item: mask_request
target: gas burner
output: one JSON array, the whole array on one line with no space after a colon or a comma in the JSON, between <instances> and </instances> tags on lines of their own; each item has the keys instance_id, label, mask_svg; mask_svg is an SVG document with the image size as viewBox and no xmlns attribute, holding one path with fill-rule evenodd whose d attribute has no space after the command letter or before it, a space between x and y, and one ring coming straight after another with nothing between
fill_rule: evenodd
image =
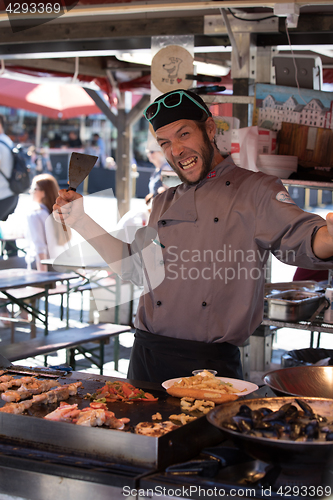
<instances>
[{"instance_id":1,"label":"gas burner","mask_svg":"<svg viewBox=\"0 0 333 500\"><path fill-rule=\"evenodd\" d=\"M324 479L326 472L322 465L310 464L288 464L280 463L279 465L269 464L259 460L255 460L231 443L204 449L202 452L203 457L207 455L215 459L219 459L222 467L219 473L220 479L240 484L253 484L270 485L275 491L282 487L311 487L309 486L317 487L323 485Z\"/></svg>"},{"instance_id":2,"label":"gas burner","mask_svg":"<svg viewBox=\"0 0 333 500\"><path fill-rule=\"evenodd\" d=\"M308 466L287 466L283 464L280 466L276 466L272 469L278 473L276 479L272 483L273 489L278 490L281 486L282 488L289 487L293 488L296 487L302 488L311 487L317 487L323 485L323 476L324 472L322 467L314 465ZM273 470L268 475L267 479L270 480Z\"/></svg>"},{"instance_id":3,"label":"gas burner","mask_svg":"<svg viewBox=\"0 0 333 500\"><path fill-rule=\"evenodd\" d=\"M182 464L176 464L166 469L163 480L173 483L180 479L184 482L193 481L193 475L197 476L195 480L202 487L210 489L214 486L224 490L227 495L237 490L251 489L251 495L255 498L264 498L268 496L277 499L286 496L293 498L301 496L308 499L314 496L314 492L318 491L326 486L322 486L327 483L326 488L330 488L325 477L325 471L321 466L311 465L285 464L273 465L251 457L238 448L232 443L227 441L217 446L204 449L196 459ZM208 466L211 461L212 467ZM218 468L216 462L220 463Z\"/></svg>"}]
</instances>

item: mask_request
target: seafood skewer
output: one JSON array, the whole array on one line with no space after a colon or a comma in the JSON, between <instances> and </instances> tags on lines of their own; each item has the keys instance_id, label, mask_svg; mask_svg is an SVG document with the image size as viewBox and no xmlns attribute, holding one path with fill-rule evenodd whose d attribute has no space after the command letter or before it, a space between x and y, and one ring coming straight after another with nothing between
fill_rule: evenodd
<instances>
[{"instance_id":1,"label":"seafood skewer","mask_svg":"<svg viewBox=\"0 0 333 500\"><path fill-rule=\"evenodd\" d=\"M33 395L33 402L44 403L44 404L53 403L63 400L69 399L69 396L76 395L78 388L82 386L82 382L76 382L74 383L57 387L51 391L45 392L39 395Z\"/></svg>"},{"instance_id":2,"label":"seafood skewer","mask_svg":"<svg viewBox=\"0 0 333 500\"><path fill-rule=\"evenodd\" d=\"M7 402L12 402L16 401L17 402L24 399L28 399L30 396L44 392L50 390L51 388L59 386L59 382L52 380L35 380L30 384L23 384L16 390L7 390L1 394L1 399Z\"/></svg>"},{"instance_id":3,"label":"seafood skewer","mask_svg":"<svg viewBox=\"0 0 333 500\"><path fill-rule=\"evenodd\" d=\"M14 386L17 387L21 386L23 384L28 384L32 383L37 380L36 379L35 377L29 377L31 376L26 377L22 377L18 379L12 377L7 375L2 377L11 377L9 380L5 381L5 378L2 382L0 379L0 392L6 391L12 387Z\"/></svg>"},{"instance_id":4,"label":"seafood skewer","mask_svg":"<svg viewBox=\"0 0 333 500\"><path fill-rule=\"evenodd\" d=\"M1 408L0 409L1 412L15 414L21 414L32 406L33 402L32 400L28 400L18 403L7 403Z\"/></svg>"},{"instance_id":5,"label":"seafood skewer","mask_svg":"<svg viewBox=\"0 0 333 500\"><path fill-rule=\"evenodd\" d=\"M57 387L47 392L40 394L33 395L32 399L24 401L20 403L6 403L1 409L0 407L0 412L20 414L33 405L31 404L40 403L44 403L44 404L56 402L62 400L68 399L70 395L74 395L77 394L78 387L82 386L82 382L76 382L74 383Z\"/></svg>"},{"instance_id":6,"label":"seafood skewer","mask_svg":"<svg viewBox=\"0 0 333 500\"><path fill-rule=\"evenodd\" d=\"M44 417L47 420L69 422L79 425L89 427L95 427L104 425L114 429L122 430L129 421L128 418L117 419L114 413L108 410L106 404L102 403L91 403L91 406L82 410L78 409L78 404L69 404L63 401L76 394L79 387L82 386L82 382L73 382L75 383L56 387L49 391L38 394L33 394L31 399L20 402L7 402L4 407L0 408L0 412L16 414L21 414L35 404L41 403L46 404L61 401L60 406L55 410ZM9 398L18 394L20 398L32 388L32 391L38 389L38 384L32 384L25 389L25 385L16 391L7 391L6 397ZM56 385L55 381L46 381L51 382Z\"/></svg>"}]
</instances>

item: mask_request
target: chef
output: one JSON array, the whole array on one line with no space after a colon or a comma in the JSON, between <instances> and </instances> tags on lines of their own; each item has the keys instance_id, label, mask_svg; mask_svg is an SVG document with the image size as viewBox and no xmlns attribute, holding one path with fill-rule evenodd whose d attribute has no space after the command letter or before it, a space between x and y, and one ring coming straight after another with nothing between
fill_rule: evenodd
<instances>
[{"instance_id":1,"label":"chef","mask_svg":"<svg viewBox=\"0 0 333 500\"><path fill-rule=\"evenodd\" d=\"M285 263L312 269L327 269L333 267L333 213L327 215L326 221L319 216L302 211L292 200L279 179L259 172L255 173L236 166L231 157L224 158L215 144L216 125L209 110L199 95L186 90L176 90L160 96L143 112L154 129L157 141L168 161L183 183L155 197L148 226L137 231L133 242L129 245L107 233L84 212L82 198L78 193L61 190L54 208L54 216L58 221L62 218L92 244L112 269L124 279L145 287L140 299L135 321L136 331L127 378L157 382L181 376L189 376L194 369L209 368L217 370L219 376L242 378L242 371L239 348L261 323L263 315L265 266L270 252Z\"/></svg>"}]
</instances>

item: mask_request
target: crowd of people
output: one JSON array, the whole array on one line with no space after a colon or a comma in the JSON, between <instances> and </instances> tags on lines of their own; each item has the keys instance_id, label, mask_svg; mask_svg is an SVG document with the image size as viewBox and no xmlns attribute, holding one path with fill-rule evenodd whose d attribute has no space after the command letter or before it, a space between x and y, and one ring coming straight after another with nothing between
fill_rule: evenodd
<instances>
[{"instance_id":1,"label":"crowd of people","mask_svg":"<svg viewBox=\"0 0 333 500\"><path fill-rule=\"evenodd\" d=\"M106 168L115 168L114 164L110 167L111 158L107 160L105 145L104 141L98 133L93 133L90 140L83 142L80 137L77 131L74 130L69 132L67 140L63 140L56 135L49 145L53 148L68 149L78 150L98 157L95 167ZM37 148L32 145L27 150L27 155L29 159L29 166L32 176L44 173L52 173L53 169L48 148L43 147Z\"/></svg>"}]
</instances>

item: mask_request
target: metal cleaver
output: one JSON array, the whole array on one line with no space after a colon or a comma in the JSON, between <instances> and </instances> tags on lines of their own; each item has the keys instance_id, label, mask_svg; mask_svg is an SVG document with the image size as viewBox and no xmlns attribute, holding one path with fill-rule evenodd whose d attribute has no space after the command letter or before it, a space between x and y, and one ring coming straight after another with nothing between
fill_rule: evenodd
<instances>
[{"instance_id":1,"label":"metal cleaver","mask_svg":"<svg viewBox=\"0 0 333 500\"><path fill-rule=\"evenodd\" d=\"M67 191L71 190L76 191L77 188L84 180L87 177L94 166L98 158L98 156L89 155L76 152L72 152L69 165L68 182L69 186L67 189Z\"/></svg>"}]
</instances>

